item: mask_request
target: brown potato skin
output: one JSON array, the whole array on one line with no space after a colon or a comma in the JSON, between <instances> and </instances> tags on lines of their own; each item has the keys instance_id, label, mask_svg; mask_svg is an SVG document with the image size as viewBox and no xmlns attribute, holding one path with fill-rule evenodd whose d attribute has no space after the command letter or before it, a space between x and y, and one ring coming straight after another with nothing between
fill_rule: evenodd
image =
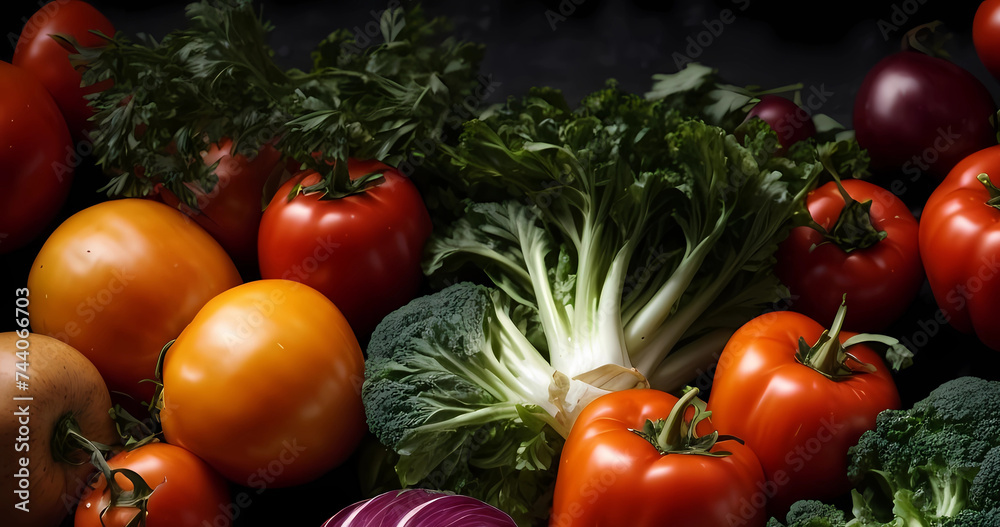
<instances>
[{"instance_id":1,"label":"brown potato skin","mask_svg":"<svg viewBox=\"0 0 1000 527\"><path fill-rule=\"evenodd\" d=\"M35 527L56 526L73 511L82 494L88 479L95 469L84 454L77 452L81 464L77 465L56 461L51 450L53 435L61 418L70 413L74 416L84 437L92 441L109 445L118 444L116 428L108 412L112 403L107 387L94 365L77 350L57 339L34 333L28 333L27 390L18 390L15 376L21 359L16 355L19 338L16 332L0 333L0 448L4 449L0 458L0 523L6 527L30 526ZM22 478L15 478L22 457L28 460L28 513L14 506L22 500L15 493ZM26 412L28 430L27 441L19 432ZM14 397L30 397L32 400L15 400Z\"/></svg>"}]
</instances>

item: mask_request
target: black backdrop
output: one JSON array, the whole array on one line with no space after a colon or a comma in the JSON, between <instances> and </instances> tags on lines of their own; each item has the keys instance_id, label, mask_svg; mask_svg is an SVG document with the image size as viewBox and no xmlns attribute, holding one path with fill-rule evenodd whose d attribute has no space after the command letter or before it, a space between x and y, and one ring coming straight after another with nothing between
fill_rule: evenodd
<instances>
[{"instance_id":1,"label":"black backdrop","mask_svg":"<svg viewBox=\"0 0 1000 527\"><path fill-rule=\"evenodd\" d=\"M679 60L691 59L716 68L732 84L778 86L800 82L808 89L826 94L818 110L850 127L854 96L866 72L881 58L899 49L900 38L908 28L938 19L955 35L949 46L953 61L975 74L1000 101L1000 83L990 77L976 56L971 41L971 22L978 2L967 0L843 0L838 2L798 0L492 0L477 1L444 0L423 2L428 13L451 16L459 36L488 46L481 72L491 78L496 88L486 102L496 102L523 93L533 84L561 88L572 101L603 85L606 79L615 78L627 89L642 92L649 88L652 74L676 72ZM909 314L890 332L916 351L915 365L896 377L906 405L922 397L943 380L967 373L998 379L998 353L986 349L971 338L934 323L934 300L926 286ZM263 15L275 25L271 42L283 67L308 67L311 49L332 29L344 27L363 31L391 1L262 1ZM318 525L344 505L359 497L356 459L313 483L297 489L235 489L249 500L239 510L237 525L295 524ZM140 3L122 0L92 1L120 30L131 36L144 31L158 37L184 25L183 2ZM2 296L11 299L12 289L25 283L29 266L44 239L45 232L36 242L12 254L0 256L0 275L5 280ZM98 200L100 172L86 160L77 172L72 198L48 232L65 217ZM17 33L38 2L5 3L0 12L4 42L0 44L0 59L9 61ZM930 188L914 188L903 197L919 215L919 204ZM2 330L7 330L14 317L1 317Z\"/></svg>"}]
</instances>

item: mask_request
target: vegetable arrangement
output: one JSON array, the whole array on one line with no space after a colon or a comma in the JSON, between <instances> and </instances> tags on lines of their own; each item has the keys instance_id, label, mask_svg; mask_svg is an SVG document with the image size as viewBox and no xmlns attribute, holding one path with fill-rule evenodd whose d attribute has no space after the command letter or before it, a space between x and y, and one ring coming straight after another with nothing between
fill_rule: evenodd
<instances>
[{"instance_id":1,"label":"vegetable arrangement","mask_svg":"<svg viewBox=\"0 0 1000 527\"><path fill-rule=\"evenodd\" d=\"M996 254L991 237L997 201L995 103L984 83L944 56L940 24L919 25L859 83L851 125L838 122L804 100L804 85L736 86L717 68L691 60L637 91L614 79L576 99L557 86L534 85L485 104L498 85L480 71L492 49L460 38L452 22L408 3L373 13L373 29L336 27L314 46L307 67L283 67L271 42L273 27L254 2L202 0L185 6L186 26L161 36L126 35L90 3L68 0L40 7L14 49L12 64L0 63L3 204L0 252L31 255L16 301L16 328L0 335L6 415L0 434L20 455L5 457L6 495L18 498L0 513L3 525L149 526L254 525L269 500L285 522L298 509L318 525L780 526L989 525L1000 521L996 417L1000 384L986 368L905 391L914 369L938 367L911 327L956 340L947 360L956 363L1000 349L992 319ZM977 53L992 72L991 15L995 3L985 1L971 26ZM926 175L928 198L905 198L885 178ZM81 144L87 145L85 183L75 163L58 162ZM95 203L74 210L66 200L83 183ZM931 319L914 317L922 303L936 309Z\"/></svg>"}]
</instances>

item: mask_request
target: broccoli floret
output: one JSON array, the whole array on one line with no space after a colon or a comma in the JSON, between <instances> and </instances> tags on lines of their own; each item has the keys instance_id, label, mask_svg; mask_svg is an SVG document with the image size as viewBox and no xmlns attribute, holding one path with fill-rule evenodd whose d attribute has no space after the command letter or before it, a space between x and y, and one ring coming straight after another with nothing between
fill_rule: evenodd
<instances>
[{"instance_id":1,"label":"broccoli floret","mask_svg":"<svg viewBox=\"0 0 1000 527\"><path fill-rule=\"evenodd\" d=\"M946 519L935 527L991 527L1000 525L1000 507L987 510L977 510L967 509L962 511L954 517Z\"/></svg>"},{"instance_id":2,"label":"broccoli floret","mask_svg":"<svg viewBox=\"0 0 1000 527\"><path fill-rule=\"evenodd\" d=\"M792 504L788 512L784 524L772 516L766 527L846 527L845 513L833 505L816 500L801 500Z\"/></svg>"},{"instance_id":3,"label":"broccoli floret","mask_svg":"<svg viewBox=\"0 0 1000 527\"><path fill-rule=\"evenodd\" d=\"M855 515L867 522L903 520L903 525L934 525L976 505L970 498L970 490L989 452L1000 444L1000 382L967 376L945 382L908 409L882 411L876 419L876 427L864 433L856 446L850 449L849 476L858 488L854 495ZM987 493L997 488L997 478L984 477L981 487Z\"/></svg>"},{"instance_id":4,"label":"broccoli floret","mask_svg":"<svg viewBox=\"0 0 1000 527\"><path fill-rule=\"evenodd\" d=\"M974 479L969 491L970 500L975 508L982 510L993 509L1000 509L1000 447L994 447L986 454Z\"/></svg>"}]
</instances>

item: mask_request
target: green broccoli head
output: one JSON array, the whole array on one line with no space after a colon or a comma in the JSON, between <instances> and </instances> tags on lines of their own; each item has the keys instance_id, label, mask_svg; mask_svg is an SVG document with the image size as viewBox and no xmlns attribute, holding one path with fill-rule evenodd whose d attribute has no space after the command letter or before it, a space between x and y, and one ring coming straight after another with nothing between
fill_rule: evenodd
<instances>
[{"instance_id":1,"label":"green broccoli head","mask_svg":"<svg viewBox=\"0 0 1000 527\"><path fill-rule=\"evenodd\" d=\"M833 505L816 500L801 500L792 504L786 516L785 524L773 517L769 521L766 527L846 527L845 513Z\"/></svg>"},{"instance_id":2,"label":"green broccoli head","mask_svg":"<svg viewBox=\"0 0 1000 527\"><path fill-rule=\"evenodd\" d=\"M917 519L928 524L954 516L973 505L970 501L970 489L989 452L1000 443L1000 382L968 376L946 381L908 409L883 411L877 418L875 428L864 433L856 446L850 449L849 476L863 492L856 494L856 514L883 521L902 516Z\"/></svg>"},{"instance_id":3,"label":"green broccoli head","mask_svg":"<svg viewBox=\"0 0 1000 527\"><path fill-rule=\"evenodd\" d=\"M453 374L447 360L458 361L481 352L486 347L485 318L491 304L488 293L482 288L464 283L450 288L444 293L418 298L386 318L372 335L367 349L366 374L363 392L366 407L371 408L368 414L369 427L385 445L394 447L400 443L407 432L419 426L444 417L448 410L496 403L496 397L467 377ZM428 353L427 346L433 346L445 352L438 355Z\"/></svg>"}]
</instances>

